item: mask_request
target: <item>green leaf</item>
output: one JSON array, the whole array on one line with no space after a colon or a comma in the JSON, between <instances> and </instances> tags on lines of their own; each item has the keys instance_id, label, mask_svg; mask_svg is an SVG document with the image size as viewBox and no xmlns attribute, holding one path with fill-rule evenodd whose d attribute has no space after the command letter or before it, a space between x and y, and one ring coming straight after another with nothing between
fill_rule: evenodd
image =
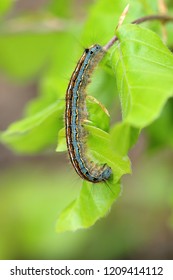
<instances>
[{"instance_id":1,"label":"green leaf","mask_svg":"<svg viewBox=\"0 0 173 280\"><path fill-rule=\"evenodd\" d=\"M58 152L62 152L67 151L67 148L65 134L65 129L63 126L63 128L59 130L58 137L58 144L56 150Z\"/></svg>"},{"instance_id":2,"label":"green leaf","mask_svg":"<svg viewBox=\"0 0 173 280\"><path fill-rule=\"evenodd\" d=\"M102 130L92 126L86 125L86 128L89 133L88 140L88 147L87 154L89 154L91 159L102 164L106 163L112 168L113 172L113 179L107 181L106 183L92 184L88 182L84 182L80 193L76 200L69 205L65 210L63 210L58 219L57 226L57 231L61 232L71 230L76 230L80 228L86 228L91 226L100 218L106 215L112 204L118 196L120 192L120 188L119 181L123 174L130 173L130 163L128 158L117 155L111 148L110 141L110 135Z\"/></svg>"},{"instance_id":3,"label":"green leaf","mask_svg":"<svg viewBox=\"0 0 173 280\"><path fill-rule=\"evenodd\" d=\"M60 215L57 222L57 231L59 232L70 231L74 231L81 228L87 228L93 225L99 218L104 217L110 208L112 204L118 196L120 192L120 185L117 183L109 187L105 183L93 185L85 181L83 184L79 197L68 206Z\"/></svg>"},{"instance_id":4,"label":"green leaf","mask_svg":"<svg viewBox=\"0 0 173 280\"><path fill-rule=\"evenodd\" d=\"M115 77L112 74L112 69L105 67L106 63L107 63L106 56L105 56L102 61L98 66L93 74L91 78L91 82L87 88L87 91L88 95L94 96L97 99L109 110L112 106L115 101L115 93L118 96L117 90ZM115 110L114 106L113 109Z\"/></svg>"},{"instance_id":5,"label":"green leaf","mask_svg":"<svg viewBox=\"0 0 173 280\"><path fill-rule=\"evenodd\" d=\"M61 102L57 102L52 105L38 113L32 116L19 121L9 126L9 127L6 131L1 133L0 138L1 142L5 144L9 147L17 152L22 153L35 153L47 148L51 145L56 143L56 139L59 129L62 127L63 123L62 115L64 106Z\"/></svg>"},{"instance_id":6,"label":"green leaf","mask_svg":"<svg viewBox=\"0 0 173 280\"><path fill-rule=\"evenodd\" d=\"M96 161L103 164L106 163L112 168L114 176L114 181L116 182L120 179L123 174L129 173L131 172L130 165L130 161L124 152L124 150L122 154L120 149L117 153L117 150L111 144L112 139L109 134L102 130L93 126L87 125L85 125L86 130L88 131L87 142L88 147L87 152L87 153L92 160ZM63 128L59 131L58 138L58 145L56 151L58 152L62 152L67 150L65 138L65 129ZM131 136L131 141L129 145L133 143L133 137L136 139L135 135ZM124 138L124 135L120 136ZM128 138L127 142L130 139Z\"/></svg>"},{"instance_id":7,"label":"green leaf","mask_svg":"<svg viewBox=\"0 0 173 280\"><path fill-rule=\"evenodd\" d=\"M42 66L47 62L53 48L55 39L55 34L16 34L12 36L8 35L0 37L0 65L1 69L6 72L10 75L21 79L26 79L31 77L37 73Z\"/></svg>"},{"instance_id":8,"label":"green leaf","mask_svg":"<svg viewBox=\"0 0 173 280\"><path fill-rule=\"evenodd\" d=\"M71 52L69 52L69 44L72 52L74 53L76 49L76 42L71 34L67 33L63 33L61 34L57 34L55 39L54 44L50 52L50 62L49 66L46 71L42 76L40 81L39 92L38 96L34 99L30 101L27 105L25 110L26 114L30 116L42 110L57 100L63 100L65 104L65 94L67 87L69 78L75 66L73 59L71 59Z\"/></svg>"},{"instance_id":9,"label":"green leaf","mask_svg":"<svg viewBox=\"0 0 173 280\"><path fill-rule=\"evenodd\" d=\"M108 131L109 129L109 123L110 119L109 117L101 107L96 99L88 99L87 97L87 107L89 115L89 124L97 127L103 130ZM63 128L59 131L58 136L58 145L56 151L58 152L62 152L67 150L66 142L65 137L65 128Z\"/></svg>"},{"instance_id":10,"label":"green leaf","mask_svg":"<svg viewBox=\"0 0 173 280\"><path fill-rule=\"evenodd\" d=\"M121 15L125 7L130 3L130 7L125 19L124 23L128 23L147 14L156 13L156 8L158 4L157 0L153 0L151 5L151 1L147 0L112 0L108 2L107 0L97 0L92 7L92 9L90 9L88 18L86 22L84 32L82 38L82 43L83 41L86 47L96 42L102 45L106 44L114 34L114 31Z\"/></svg>"},{"instance_id":11,"label":"green leaf","mask_svg":"<svg viewBox=\"0 0 173 280\"><path fill-rule=\"evenodd\" d=\"M104 110L107 110L101 107L103 105L100 102L95 99L96 100L87 99L88 116L88 118L91 123L91 125L95 126L105 131L108 131L109 129L110 122L110 118Z\"/></svg>"},{"instance_id":12,"label":"green leaf","mask_svg":"<svg viewBox=\"0 0 173 280\"><path fill-rule=\"evenodd\" d=\"M131 148L136 142L137 141L139 136L140 130L131 126L127 123L121 122L123 123L117 123L111 130L111 141L112 147L115 151L118 154L123 155L127 155L127 154Z\"/></svg>"},{"instance_id":13,"label":"green leaf","mask_svg":"<svg viewBox=\"0 0 173 280\"><path fill-rule=\"evenodd\" d=\"M70 61L71 57L68 44L71 44L72 50L74 47L74 38L69 34L58 34L55 38L54 45L50 53L52 62L41 82L40 93L36 98L28 103L25 110L25 118L13 124L6 130L8 131L2 133L1 137L1 141L16 152L25 153L35 153L47 148L48 146L56 143L59 129L61 129L63 125L63 113L65 100L65 90L69 81L65 77L65 73L71 72L75 62ZM26 64L26 76L30 75L29 74ZM24 66L20 65L21 72L25 70L22 70ZM11 61L12 65L17 66L13 64L15 61ZM18 44L21 43L19 39ZM26 52L25 56L27 56Z\"/></svg>"},{"instance_id":14,"label":"green leaf","mask_svg":"<svg viewBox=\"0 0 173 280\"><path fill-rule=\"evenodd\" d=\"M118 181L121 177L123 174L130 173L130 162L127 156L123 153L117 153L117 151L111 143L112 140L109 134L102 130L96 127L88 125L85 125L85 127L88 132L87 140L88 146L88 150L87 152L91 158L96 161L104 163L106 162L109 166L110 165L113 171L114 175L114 181ZM65 138L65 129L63 128L59 131L58 136L58 145L56 151L59 152L63 152L67 150L67 148ZM123 138L124 136L122 133L121 137ZM128 141L130 139L127 139L127 143Z\"/></svg>"},{"instance_id":15,"label":"green leaf","mask_svg":"<svg viewBox=\"0 0 173 280\"><path fill-rule=\"evenodd\" d=\"M153 32L147 29L133 25L126 25L121 27L117 33L119 39L119 43L115 47L112 53L111 60L112 58L112 66L116 74L118 90L119 90L122 106L123 119L133 126L141 128L146 126L156 119L159 115L168 98L173 95L173 85L172 81L173 73L173 56L172 54L163 43L159 37Z\"/></svg>"},{"instance_id":16,"label":"green leaf","mask_svg":"<svg viewBox=\"0 0 173 280\"><path fill-rule=\"evenodd\" d=\"M148 144L150 149L154 150L162 147L165 146L173 148L173 99L171 98L167 103L162 112L161 116L145 130L149 139Z\"/></svg>"},{"instance_id":17,"label":"green leaf","mask_svg":"<svg viewBox=\"0 0 173 280\"><path fill-rule=\"evenodd\" d=\"M110 39L113 34L120 15L127 4L127 0L116 1L118 0L109 1L109 5L106 0L97 0L90 11L88 18L88 19L85 24L85 27L84 32L82 38L82 42L84 42L85 46L89 46L93 44L94 42L98 42L100 44L104 44Z\"/></svg>"},{"instance_id":18,"label":"green leaf","mask_svg":"<svg viewBox=\"0 0 173 280\"><path fill-rule=\"evenodd\" d=\"M112 168L113 174L113 181L116 182L121 178L123 174L130 173L131 171L129 158L126 156L119 155L112 149L111 144L111 139L110 134L109 134L102 130L98 128L92 126L86 125L85 127L89 133L88 140L88 149L91 156L92 156L102 164L106 163Z\"/></svg>"}]
</instances>

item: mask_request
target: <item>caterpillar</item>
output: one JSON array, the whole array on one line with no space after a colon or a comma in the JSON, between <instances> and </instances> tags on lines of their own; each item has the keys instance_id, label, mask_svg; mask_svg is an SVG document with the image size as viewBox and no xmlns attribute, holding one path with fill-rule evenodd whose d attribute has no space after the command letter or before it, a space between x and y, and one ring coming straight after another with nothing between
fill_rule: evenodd
<instances>
[{"instance_id":1,"label":"caterpillar","mask_svg":"<svg viewBox=\"0 0 173 280\"><path fill-rule=\"evenodd\" d=\"M87 157L86 152L86 146L85 142L86 132L83 126L84 120L87 119L86 100L86 88L90 81L91 74L92 74L95 68L102 58L104 56L105 52L101 46L96 44L85 50L83 54L79 60L75 69L72 75L66 92L66 104L65 117L66 139L67 146L70 159L72 164L74 168L81 178L91 182L96 183L108 180L111 176L112 172L111 168L106 164L100 165L94 163Z\"/></svg>"},{"instance_id":2,"label":"caterpillar","mask_svg":"<svg viewBox=\"0 0 173 280\"><path fill-rule=\"evenodd\" d=\"M104 182L110 178L112 174L112 169L106 163L102 165L96 164L91 161L88 157L86 153L86 146L85 142L86 136L86 132L83 125L86 118L87 120L86 97L86 88L90 81L90 78L95 68L103 57L106 51L119 39L115 36L103 47L98 44L93 45L89 48L85 49L84 53L79 60L70 80L66 93L65 125L66 136L66 140L69 156L72 164L74 168L81 178L94 183ZM146 21L157 20L166 22L173 21L172 17L168 15L150 15L138 19L132 22L132 24L140 24ZM128 11L130 5L127 5L122 14L117 25L116 30L121 26Z\"/></svg>"}]
</instances>

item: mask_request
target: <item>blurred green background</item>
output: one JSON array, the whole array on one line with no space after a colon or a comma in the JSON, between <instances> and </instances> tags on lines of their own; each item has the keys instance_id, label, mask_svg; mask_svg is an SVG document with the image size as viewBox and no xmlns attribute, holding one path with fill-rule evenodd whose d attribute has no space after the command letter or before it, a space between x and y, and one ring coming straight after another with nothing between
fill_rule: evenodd
<instances>
[{"instance_id":1,"label":"blurred green background","mask_svg":"<svg viewBox=\"0 0 173 280\"><path fill-rule=\"evenodd\" d=\"M122 194L107 216L98 222L90 229L64 233L56 233L55 226L58 214L78 193L81 182L72 169L65 153L59 154L55 153L56 144L50 143L49 149L36 155L16 155L2 145L0 147L0 259L173 259L173 153L172 148L173 138L171 134L173 105L171 99L166 106L160 119L142 133L137 144L130 153L133 173L124 177ZM0 6L1 21L0 34L0 131L5 130L9 124L22 117L24 108L27 102L39 96L42 101L41 105L37 100L29 104L26 110L28 114L52 103L56 98L56 91L64 92L71 72L79 54L76 49L81 49L86 42L80 42L79 35L88 12L94 1L78 0L53 1L49 0L23 0L13 1L2 0ZM59 68L60 62L63 58L63 51L66 58ZM95 35L92 31L90 41L95 40ZM70 30L74 26L74 31L65 34L66 30ZM68 55L64 45L70 48ZM121 111L117 107L117 112Z\"/></svg>"}]
</instances>

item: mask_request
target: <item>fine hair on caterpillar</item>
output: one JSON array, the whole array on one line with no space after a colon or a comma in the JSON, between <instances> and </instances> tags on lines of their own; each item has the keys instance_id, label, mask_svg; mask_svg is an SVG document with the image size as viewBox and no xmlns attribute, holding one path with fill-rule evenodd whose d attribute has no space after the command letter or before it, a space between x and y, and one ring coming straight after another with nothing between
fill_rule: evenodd
<instances>
[{"instance_id":1,"label":"fine hair on caterpillar","mask_svg":"<svg viewBox=\"0 0 173 280\"><path fill-rule=\"evenodd\" d=\"M104 55L105 53L100 45L96 44L85 50L76 67L74 71L70 80L66 94L66 110L65 115L66 137L67 146L71 162L74 168L80 177L84 179L93 183L97 183L105 181L111 176L112 172L111 168L105 163L101 165L93 163L88 157L86 151L85 137L84 122L87 118L86 99L86 88L90 81L91 74L92 74L95 68Z\"/></svg>"}]
</instances>

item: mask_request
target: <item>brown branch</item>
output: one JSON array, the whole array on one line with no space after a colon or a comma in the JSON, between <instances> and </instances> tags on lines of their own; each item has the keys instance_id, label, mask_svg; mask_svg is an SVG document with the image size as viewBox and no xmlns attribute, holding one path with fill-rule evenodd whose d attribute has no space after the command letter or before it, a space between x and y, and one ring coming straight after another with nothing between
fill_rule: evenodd
<instances>
[{"instance_id":1,"label":"brown branch","mask_svg":"<svg viewBox=\"0 0 173 280\"><path fill-rule=\"evenodd\" d=\"M166 22L173 21L173 17L172 17L168 15L163 15L164 14L160 15L151 15L143 17L133 21L132 24L140 24L147 21L151 21L158 20L164 22Z\"/></svg>"}]
</instances>

